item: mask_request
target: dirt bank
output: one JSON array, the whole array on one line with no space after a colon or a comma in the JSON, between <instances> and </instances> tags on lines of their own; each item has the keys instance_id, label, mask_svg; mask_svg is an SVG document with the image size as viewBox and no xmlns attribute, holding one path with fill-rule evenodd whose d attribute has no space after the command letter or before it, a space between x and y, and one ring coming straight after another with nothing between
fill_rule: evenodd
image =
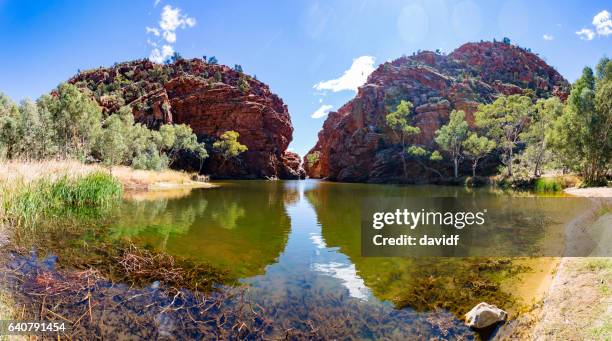
<instances>
[{"instance_id":1,"label":"dirt bank","mask_svg":"<svg viewBox=\"0 0 612 341\"><path fill-rule=\"evenodd\" d=\"M612 187L600 187L578 188L574 187L572 188L568 188L563 191L566 193L574 196L585 197L603 197L612 198Z\"/></svg>"},{"instance_id":2,"label":"dirt bank","mask_svg":"<svg viewBox=\"0 0 612 341\"><path fill-rule=\"evenodd\" d=\"M501 328L495 339L506 340L612 340L612 257L565 257L560 259L553 277L542 300L535 302L532 307L517 318ZM601 198L593 200L595 211L588 225L588 231L582 231L585 225L575 224L571 226L575 231L568 231L570 238L580 239L574 233L597 233L601 246L609 248L612 229L612 216L610 203L602 205L601 197L611 197L609 188L585 188L566 191L572 195ZM602 254L599 249L596 254ZM585 216L590 215L586 211Z\"/></svg>"},{"instance_id":3,"label":"dirt bank","mask_svg":"<svg viewBox=\"0 0 612 341\"><path fill-rule=\"evenodd\" d=\"M94 164L84 164L78 161L64 160L53 160L49 161L38 161L34 162L18 161L0 162L0 183L11 184L22 182L27 183L46 177L51 179L63 176L73 177L86 175L96 171L104 171L109 172L117 179L121 182L125 190L158 190L184 188L203 188L214 187L216 186L206 182L192 180L197 176L195 174L172 170L153 171L149 170L138 170L123 166L117 166L109 168Z\"/></svg>"}]
</instances>

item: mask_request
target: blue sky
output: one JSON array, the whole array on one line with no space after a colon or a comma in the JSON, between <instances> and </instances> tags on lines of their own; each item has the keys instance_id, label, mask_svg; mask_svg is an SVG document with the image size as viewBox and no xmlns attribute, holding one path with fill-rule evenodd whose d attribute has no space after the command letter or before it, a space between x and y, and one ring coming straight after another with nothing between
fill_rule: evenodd
<instances>
[{"instance_id":1,"label":"blue sky","mask_svg":"<svg viewBox=\"0 0 612 341\"><path fill-rule=\"evenodd\" d=\"M372 1L364 0L312 1L176 1L172 0L122 1L0 1L0 90L16 100L38 97L82 69L111 65L116 62L151 56L156 47L161 54L165 45L187 57L216 56L221 63L229 65L241 64L246 72L267 83L288 104L295 130L291 149L303 155L315 142L328 109L335 110L355 95L354 89L374 66L420 49L450 51L467 41L500 39L505 36L521 46L531 48L571 81L576 79L585 65L594 65L603 55L612 56L612 1L478 1L464 0Z\"/></svg>"}]
</instances>

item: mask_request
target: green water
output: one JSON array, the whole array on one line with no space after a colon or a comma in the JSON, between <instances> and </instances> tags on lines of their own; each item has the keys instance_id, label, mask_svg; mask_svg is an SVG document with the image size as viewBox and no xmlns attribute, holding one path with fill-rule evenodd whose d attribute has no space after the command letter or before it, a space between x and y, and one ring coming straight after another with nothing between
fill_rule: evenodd
<instances>
[{"instance_id":1,"label":"green water","mask_svg":"<svg viewBox=\"0 0 612 341\"><path fill-rule=\"evenodd\" d=\"M459 187L346 184L308 180L303 181L232 181L219 183L219 188L193 190L185 195L172 198L145 198L126 200L119 216L111 223L110 232L115 238L127 238L139 244L199 262L205 262L227 270L240 282L249 285L252 295L263 306L278 309L280 318L288 311L301 310L299 318L305 320L325 321L344 306L352 309L404 309L417 311L402 323L413 323L421 335L432 335L441 332L428 322L434 310L433 303L451 301L437 306L454 313L451 325L460 326L457 316L469 305L482 300L492 301L507 308L517 299L497 286L507 279L516 277L517 272L530 270L513 268L505 263L486 263L458 258L373 258L360 256L360 215L362 199L372 197L452 197L483 200L502 211L503 223L510 228L520 225L532 214L529 209L541 210L556 217L555 225L563 226L586 208L585 204L549 205L545 207L504 207L508 195L488 189L467 190ZM484 288L465 287L479 281L485 283ZM384 336L388 332L380 330L367 335ZM471 335L469 331L461 329L455 334ZM377 322L384 327L389 321ZM429 328L416 327L429 323Z\"/></svg>"}]
</instances>

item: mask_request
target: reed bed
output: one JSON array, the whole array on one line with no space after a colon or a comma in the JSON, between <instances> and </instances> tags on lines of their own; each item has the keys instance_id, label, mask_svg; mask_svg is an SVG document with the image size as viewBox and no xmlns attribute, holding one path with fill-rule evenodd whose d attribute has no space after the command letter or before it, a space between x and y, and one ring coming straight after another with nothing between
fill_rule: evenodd
<instances>
[{"instance_id":1,"label":"reed bed","mask_svg":"<svg viewBox=\"0 0 612 341\"><path fill-rule=\"evenodd\" d=\"M120 198L122 193L122 187L120 182L107 173L97 171L81 176L72 176L64 175L53 178L45 177L35 180L9 185L4 185L2 192L2 210L0 214L4 224L13 229L33 228L45 216L52 216L87 207L92 208L105 206Z\"/></svg>"}]
</instances>

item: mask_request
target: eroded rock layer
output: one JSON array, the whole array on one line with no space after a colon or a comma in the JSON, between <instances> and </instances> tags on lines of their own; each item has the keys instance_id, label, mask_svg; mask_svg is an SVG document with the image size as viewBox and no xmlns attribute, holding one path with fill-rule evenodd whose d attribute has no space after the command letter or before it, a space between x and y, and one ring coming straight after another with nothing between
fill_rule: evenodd
<instances>
[{"instance_id":1,"label":"eroded rock layer","mask_svg":"<svg viewBox=\"0 0 612 341\"><path fill-rule=\"evenodd\" d=\"M530 51L513 45L497 42L466 43L447 56L427 51L382 64L369 76L366 84L360 87L356 96L336 112L330 112L318 136L318 142L304 158L304 166L309 177L351 182L414 182L429 181L440 176L432 168L446 176L451 168L443 163L424 165L413 160L407 160L407 173L404 177L399 139L386 126L385 117L401 100L408 100L413 103L415 112L413 124L420 128L420 134L411 137L408 142L428 148L434 148L435 131L447 122L452 109L465 110L468 123L473 124L473 113L480 103L490 103L501 95L523 94L538 97L557 96L565 100L569 90L569 84L559 73ZM495 160L485 160L482 168L492 170L495 165Z\"/></svg>"}]
</instances>

